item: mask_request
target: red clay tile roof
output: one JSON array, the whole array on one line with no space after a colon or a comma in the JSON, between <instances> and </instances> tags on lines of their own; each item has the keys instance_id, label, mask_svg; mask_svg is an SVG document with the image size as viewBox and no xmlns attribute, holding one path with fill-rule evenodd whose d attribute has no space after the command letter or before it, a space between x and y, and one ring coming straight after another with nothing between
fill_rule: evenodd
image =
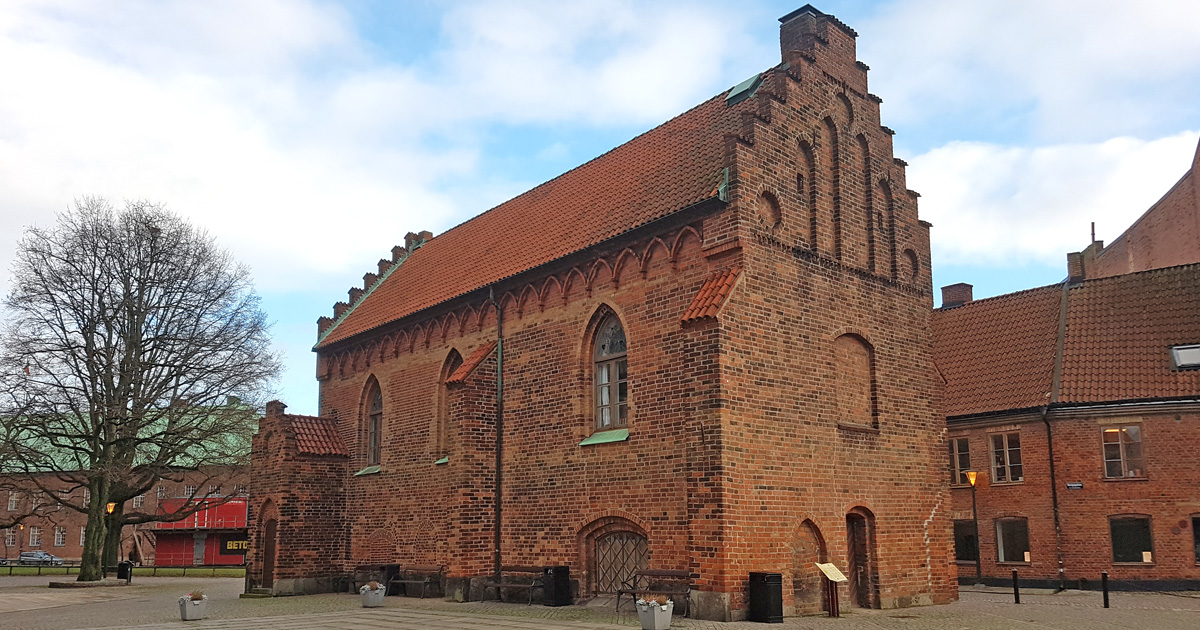
<instances>
[{"instance_id":1,"label":"red clay tile roof","mask_svg":"<svg viewBox=\"0 0 1200 630\"><path fill-rule=\"evenodd\" d=\"M313 455L333 455L348 456L349 454L338 433L336 421L330 418L286 414L282 416L295 436L298 452Z\"/></svg>"},{"instance_id":2,"label":"red clay tile roof","mask_svg":"<svg viewBox=\"0 0 1200 630\"><path fill-rule=\"evenodd\" d=\"M1154 399L1200 398L1200 370L1175 370L1170 357L1170 346L1200 342L1200 263L1085 281L1069 289L1060 391L1056 404L1087 404ZM935 360L946 381L945 414L949 417L1031 408L1050 403L1062 286L1055 285L973 302L957 308L936 310L932 318Z\"/></svg>"},{"instance_id":3,"label":"red clay tile roof","mask_svg":"<svg viewBox=\"0 0 1200 630\"><path fill-rule=\"evenodd\" d=\"M945 414L950 417L1002 410L1036 407L1048 403L1051 387L1062 288L1060 284L971 302L956 308L935 310L932 319L934 355L936 364L947 382L945 394Z\"/></svg>"},{"instance_id":4,"label":"red clay tile roof","mask_svg":"<svg viewBox=\"0 0 1200 630\"><path fill-rule=\"evenodd\" d=\"M741 131L740 114L754 106L753 99L728 107L723 93L577 168L440 234L417 249L317 341L318 349L596 244L713 197L725 166L724 136Z\"/></svg>"},{"instance_id":5,"label":"red clay tile roof","mask_svg":"<svg viewBox=\"0 0 1200 630\"><path fill-rule=\"evenodd\" d=\"M455 371L446 381L447 385L463 383L470 374L490 355L498 343L494 340L477 347L472 353Z\"/></svg>"},{"instance_id":6,"label":"red clay tile roof","mask_svg":"<svg viewBox=\"0 0 1200 630\"><path fill-rule=\"evenodd\" d=\"M1088 281L1070 290L1060 403L1092 403L1104 401L1200 397L1200 370L1174 370L1169 348L1174 345L1200 342L1200 264L1191 264Z\"/></svg>"},{"instance_id":7,"label":"red clay tile roof","mask_svg":"<svg viewBox=\"0 0 1200 630\"><path fill-rule=\"evenodd\" d=\"M719 310L729 295L740 274L741 269L738 265L730 269L714 272L701 287L681 319L681 325L708 317L715 318Z\"/></svg>"}]
</instances>

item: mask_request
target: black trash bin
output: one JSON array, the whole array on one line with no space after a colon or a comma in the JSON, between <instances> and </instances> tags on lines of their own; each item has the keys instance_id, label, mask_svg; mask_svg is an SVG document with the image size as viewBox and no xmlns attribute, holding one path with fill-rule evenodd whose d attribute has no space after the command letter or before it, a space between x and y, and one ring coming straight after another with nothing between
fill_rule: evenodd
<instances>
[{"instance_id":1,"label":"black trash bin","mask_svg":"<svg viewBox=\"0 0 1200 630\"><path fill-rule=\"evenodd\" d=\"M117 564L117 579L131 582L134 563L127 561L122 561Z\"/></svg>"},{"instance_id":2,"label":"black trash bin","mask_svg":"<svg viewBox=\"0 0 1200 630\"><path fill-rule=\"evenodd\" d=\"M543 580L544 586L544 606L567 606L572 605L570 574L568 566L553 566L544 568Z\"/></svg>"},{"instance_id":3,"label":"black trash bin","mask_svg":"<svg viewBox=\"0 0 1200 630\"><path fill-rule=\"evenodd\" d=\"M782 573L751 572L749 583L749 600L748 619L751 621L769 623L783 623L782 592Z\"/></svg>"}]
</instances>

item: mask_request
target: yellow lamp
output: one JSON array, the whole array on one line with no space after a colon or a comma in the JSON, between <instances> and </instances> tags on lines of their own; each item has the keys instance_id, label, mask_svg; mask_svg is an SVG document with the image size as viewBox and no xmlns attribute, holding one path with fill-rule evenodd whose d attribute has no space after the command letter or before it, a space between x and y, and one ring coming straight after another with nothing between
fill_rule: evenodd
<instances>
[{"instance_id":1,"label":"yellow lamp","mask_svg":"<svg viewBox=\"0 0 1200 630\"><path fill-rule=\"evenodd\" d=\"M967 471L965 474L971 486L974 487L976 484L978 473L977 471Z\"/></svg>"},{"instance_id":2,"label":"yellow lamp","mask_svg":"<svg viewBox=\"0 0 1200 630\"><path fill-rule=\"evenodd\" d=\"M106 506L107 513L111 514L114 512L116 505L117 504L113 502L109 502Z\"/></svg>"}]
</instances>

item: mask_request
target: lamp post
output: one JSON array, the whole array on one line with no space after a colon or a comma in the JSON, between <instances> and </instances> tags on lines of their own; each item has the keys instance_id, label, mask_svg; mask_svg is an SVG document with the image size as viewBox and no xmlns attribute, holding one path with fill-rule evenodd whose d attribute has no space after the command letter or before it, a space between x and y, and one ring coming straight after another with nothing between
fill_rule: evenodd
<instances>
[{"instance_id":1,"label":"lamp post","mask_svg":"<svg viewBox=\"0 0 1200 630\"><path fill-rule=\"evenodd\" d=\"M972 508L975 538L976 542L976 573L977 581L981 581L981 565L980 542L976 494L976 485L978 476L978 472L972 470L965 473L972 490Z\"/></svg>"}]
</instances>

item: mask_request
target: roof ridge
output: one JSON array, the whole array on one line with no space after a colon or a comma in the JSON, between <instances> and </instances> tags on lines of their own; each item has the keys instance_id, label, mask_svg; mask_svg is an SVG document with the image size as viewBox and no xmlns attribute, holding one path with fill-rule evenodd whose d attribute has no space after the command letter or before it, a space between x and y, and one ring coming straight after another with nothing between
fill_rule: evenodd
<instances>
[{"instance_id":1,"label":"roof ridge","mask_svg":"<svg viewBox=\"0 0 1200 630\"><path fill-rule=\"evenodd\" d=\"M1140 276L1157 273L1161 274L1170 273L1177 273L1189 268L1200 268L1200 262L1182 264L1137 271L1133 271L1115 275L1102 277L1085 279L1071 285L1071 289L1081 288L1086 285L1107 281L1115 281L1118 279L1125 279L1132 276Z\"/></svg>"},{"instance_id":2,"label":"roof ridge","mask_svg":"<svg viewBox=\"0 0 1200 630\"><path fill-rule=\"evenodd\" d=\"M943 312L958 311L978 304L987 303L993 303L1002 300L1040 291L1048 290L1054 288L1060 288L1066 281L1062 281L1055 283L1021 290L985 298L975 299L958 306L948 307L943 306L933 309L936 312Z\"/></svg>"}]
</instances>

